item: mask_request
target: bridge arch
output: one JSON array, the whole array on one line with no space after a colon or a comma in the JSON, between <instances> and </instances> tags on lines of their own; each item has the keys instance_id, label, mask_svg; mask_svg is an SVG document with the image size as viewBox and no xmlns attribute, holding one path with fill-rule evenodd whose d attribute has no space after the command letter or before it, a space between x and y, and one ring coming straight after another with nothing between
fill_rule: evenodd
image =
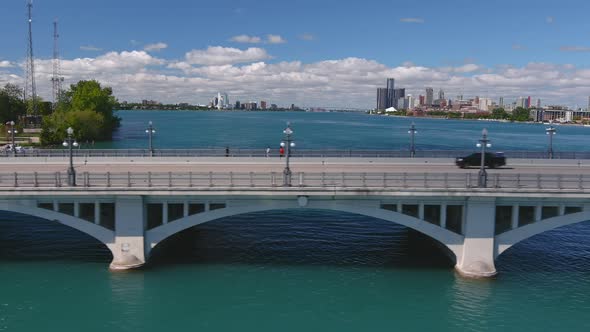
<instances>
[{"instance_id":1,"label":"bridge arch","mask_svg":"<svg viewBox=\"0 0 590 332\"><path fill-rule=\"evenodd\" d=\"M225 208L201 213L185 217L146 231L146 254L164 240L169 237L191 227L222 218L249 213L274 210L293 209L307 209L328 210L356 214L392 222L410 228L426 235L442 244L453 254L456 261L460 260L462 253L463 236L452 232L441 227L413 217L393 211L380 209L379 207L358 205L351 201L343 202L334 201L316 202L307 207L295 207L291 202L275 201L269 200Z\"/></svg>"},{"instance_id":2,"label":"bridge arch","mask_svg":"<svg viewBox=\"0 0 590 332\"><path fill-rule=\"evenodd\" d=\"M43 219L55 221L61 224L77 230L96 239L107 247L113 254L115 238L115 232L77 217L72 216L58 212L37 207L34 201L30 204L14 201L16 202L0 202L0 210L10 212L37 217Z\"/></svg>"},{"instance_id":3,"label":"bridge arch","mask_svg":"<svg viewBox=\"0 0 590 332\"><path fill-rule=\"evenodd\" d=\"M495 258L496 258L514 245L531 237L551 230L566 226L571 225L590 220L590 210L584 209L583 211L575 213L549 218L520 227L514 229L498 235L495 237L496 249Z\"/></svg>"}]
</instances>

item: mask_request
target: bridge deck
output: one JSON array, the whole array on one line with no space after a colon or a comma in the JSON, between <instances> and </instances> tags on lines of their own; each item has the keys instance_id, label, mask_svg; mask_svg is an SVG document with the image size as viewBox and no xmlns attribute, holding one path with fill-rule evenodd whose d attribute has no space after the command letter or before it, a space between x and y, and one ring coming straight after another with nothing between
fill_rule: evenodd
<instances>
[{"instance_id":1,"label":"bridge deck","mask_svg":"<svg viewBox=\"0 0 590 332\"><path fill-rule=\"evenodd\" d=\"M242 158L222 157L162 158L96 157L90 158L78 157L73 159L76 171L84 172L206 172L282 172L285 165L285 158ZM477 173L479 168L460 169L454 165L454 160L449 158L339 158L291 158L291 168L293 172L319 173L323 172L336 173L344 172L359 173L381 173L385 172L400 173L451 173L456 174ZM556 174L567 175L590 174L590 161L579 160L513 159L508 161L508 165L498 169L488 170L489 173L510 174ZM5 158L0 163L0 173L23 172L57 172L64 171L68 166L69 159L63 157L39 158L30 157L28 158Z\"/></svg>"}]
</instances>

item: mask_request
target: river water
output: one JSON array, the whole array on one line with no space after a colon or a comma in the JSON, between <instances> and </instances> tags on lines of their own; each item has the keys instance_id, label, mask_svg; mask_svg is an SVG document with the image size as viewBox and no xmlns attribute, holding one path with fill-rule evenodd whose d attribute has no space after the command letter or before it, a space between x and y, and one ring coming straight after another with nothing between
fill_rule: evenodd
<instances>
[{"instance_id":1,"label":"river water","mask_svg":"<svg viewBox=\"0 0 590 332\"><path fill-rule=\"evenodd\" d=\"M166 241L156 248L148 268L126 273L109 273L110 252L92 238L56 223L31 217L0 212L0 331L178 331L183 330L218 331L422 331L427 330L440 331L590 331L590 221L547 232L523 241L501 255L497 261L498 277L490 280L464 279L455 274L452 263L428 239L402 226L358 215L312 210L285 210L250 214L221 219L187 230ZM278 145L286 121L291 121L297 146L308 148L408 148L407 129L413 119L418 129L417 146L424 149L470 149L486 126L495 148L501 150L546 150L547 138L541 125L393 118L336 113L154 112L128 111L118 113L124 121L113 143L95 145L102 147L144 147L146 121L152 120L157 130L155 141L160 147L262 147ZM554 144L557 151L587 151L589 128L560 126Z\"/></svg>"}]
</instances>

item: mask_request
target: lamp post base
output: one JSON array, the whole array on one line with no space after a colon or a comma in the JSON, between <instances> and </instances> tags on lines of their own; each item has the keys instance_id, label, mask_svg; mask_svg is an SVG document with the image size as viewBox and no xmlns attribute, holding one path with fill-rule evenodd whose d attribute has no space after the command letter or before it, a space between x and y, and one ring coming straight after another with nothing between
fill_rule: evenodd
<instances>
[{"instance_id":1,"label":"lamp post base","mask_svg":"<svg viewBox=\"0 0 590 332\"><path fill-rule=\"evenodd\" d=\"M283 173L283 185L286 186L291 186L291 182L292 174L289 168L285 168L285 169Z\"/></svg>"},{"instance_id":2,"label":"lamp post base","mask_svg":"<svg viewBox=\"0 0 590 332\"><path fill-rule=\"evenodd\" d=\"M480 171L478 175L478 187L485 188L487 187L487 172L483 171Z\"/></svg>"},{"instance_id":3,"label":"lamp post base","mask_svg":"<svg viewBox=\"0 0 590 332\"><path fill-rule=\"evenodd\" d=\"M68 185L71 186L76 186L76 175L74 170L72 169L68 169L67 176L68 174Z\"/></svg>"}]
</instances>

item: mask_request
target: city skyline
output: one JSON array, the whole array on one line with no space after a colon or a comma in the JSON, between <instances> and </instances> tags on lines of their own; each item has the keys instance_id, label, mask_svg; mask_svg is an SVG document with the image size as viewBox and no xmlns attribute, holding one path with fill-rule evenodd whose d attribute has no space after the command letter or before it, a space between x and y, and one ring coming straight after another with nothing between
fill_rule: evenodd
<instances>
[{"instance_id":1,"label":"city skyline","mask_svg":"<svg viewBox=\"0 0 590 332\"><path fill-rule=\"evenodd\" d=\"M33 20L38 91L44 99L51 100L52 21L57 18L60 25L60 49L65 87L82 79L95 79L112 88L120 100L156 99L165 102L207 103L216 91L225 91L238 99L272 100L280 104L290 104L374 108L375 91L388 77L395 77L397 85L406 88L405 94L419 95L428 87L443 87L448 96L461 95L511 100L523 96L536 95L548 104L586 107L590 82L590 71L586 64L590 43L586 32L588 25L581 15L590 5L582 1L563 1L557 9L546 1L521 1L506 11L502 3L474 4L458 0L443 6L433 1L419 5L400 2L375 1L370 5L351 4L345 6L329 0L311 11L309 4L278 4L265 1L227 1L206 5L174 0L164 8L155 1L129 1L124 8L117 2L106 0L99 5L62 1L34 1ZM0 53L0 84L14 83L22 86L26 28L25 1L0 3L1 35L5 46ZM286 12L306 19L306 26L284 23ZM526 24L517 25L521 16L518 9L526 9ZM221 21L205 13L210 11L225 13ZM371 26L362 22L370 15L374 15ZM404 43L395 42L396 37L403 36ZM377 12L371 9L378 5L384 10ZM363 33L356 31L361 24Z\"/></svg>"}]
</instances>

